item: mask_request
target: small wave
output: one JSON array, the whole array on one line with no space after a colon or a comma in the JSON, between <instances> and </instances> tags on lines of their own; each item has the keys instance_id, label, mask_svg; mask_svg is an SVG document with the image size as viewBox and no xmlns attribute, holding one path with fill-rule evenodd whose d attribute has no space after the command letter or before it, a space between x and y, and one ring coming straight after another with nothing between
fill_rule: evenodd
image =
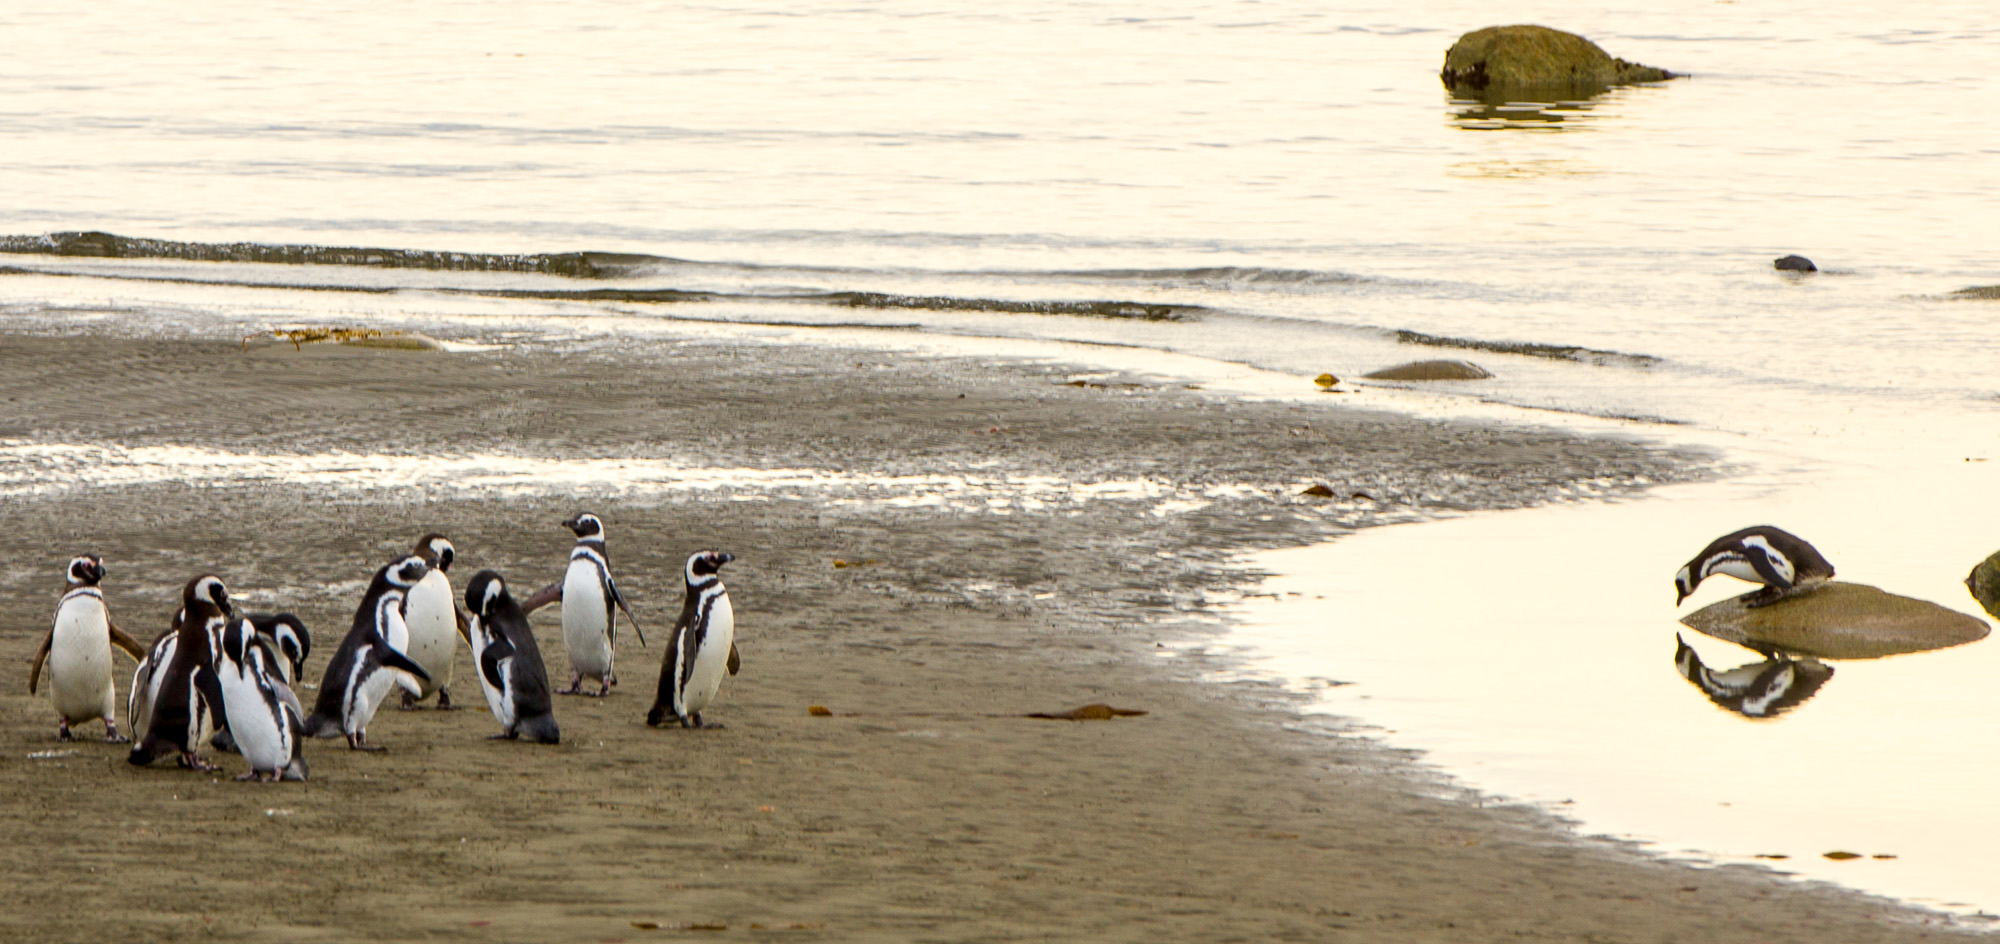
<instances>
[{"instance_id":1,"label":"small wave","mask_svg":"<svg viewBox=\"0 0 2000 944\"><path fill-rule=\"evenodd\" d=\"M575 252L552 254L491 254L421 250L248 243L203 243L129 237L100 232L64 232L29 236L0 236L0 253L9 253L108 258L153 258L195 261L400 268L454 271L487 271L537 273L588 279L619 277L631 271L678 261L654 256L597 252Z\"/></svg>"},{"instance_id":2,"label":"small wave","mask_svg":"<svg viewBox=\"0 0 2000 944\"><path fill-rule=\"evenodd\" d=\"M846 291L789 296L785 298L800 300L818 300L853 307L950 311L962 310L1131 319L1153 321L1180 321L1204 309L1200 306L1118 301L1026 301L938 296L914 296L870 292Z\"/></svg>"},{"instance_id":3,"label":"small wave","mask_svg":"<svg viewBox=\"0 0 2000 944\"><path fill-rule=\"evenodd\" d=\"M1173 285L1196 284L1207 286L1273 285L1296 286L1351 284L1373 281L1365 277L1344 272L1247 266L1217 266L1213 267L1080 270L1039 273L1003 272L981 274L1026 275L1092 280L1162 283Z\"/></svg>"},{"instance_id":4,"label":"small wave","mask_svg":"<svg viewBox=\"0 0 2000 944\"><path fill-rule=\"evenodd\" d=\"M1651 367L1664 362L1657 356L1588 348L1582 346L1456 338L1398 329L1391 332L1399 343L1482 351L1575 361L1603 366Z\"/></svg>"}]
</instances>

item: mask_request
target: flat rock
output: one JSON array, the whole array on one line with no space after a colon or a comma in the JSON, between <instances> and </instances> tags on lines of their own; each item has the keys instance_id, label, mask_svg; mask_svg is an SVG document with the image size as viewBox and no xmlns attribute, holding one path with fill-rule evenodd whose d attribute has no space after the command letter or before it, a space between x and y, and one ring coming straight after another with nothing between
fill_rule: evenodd
<instances>
[{"instance_id":1,"label":"flat rock","mask_svg":"<svg viewBox=\"0 0 2000 944\"><path fill-rule=\"evenodd\" d=\"M1681 623L1701 633L1765 652L1776 651L1832 659L1864 659L1957 646L1985 638L1990 630L1984 620L1929 602L1891 594L1872 586L1834 581L1811 592L1760 608L1747 608L1741 596L1710 605L1683 618Z\"/></svg>"},{"instance_id":2,"label":"flat rock","mask_svg":"<svg viewBox=\"0 0 2000 944\"><path fill-rule=\"evenodd\" d=\"M1409 381L1475 380L1492 378L1492 374L1480 367L1465 361L1449 360L1429 360L1409 363L1379 370L1365 375L1367 379Z\"/></svg>"},{"instance_id":3,"label":"flat rock","mask_svg":"<svg viewBox=\"0 0 2000 944\"><path fill-rule=\"evenodd\" d=\"M1816 272L1817 268L1811 260L1800 255L1792 254L1774 260L1773 265L1775 269L1785 271Z\"/></svg>"}]
</instances>

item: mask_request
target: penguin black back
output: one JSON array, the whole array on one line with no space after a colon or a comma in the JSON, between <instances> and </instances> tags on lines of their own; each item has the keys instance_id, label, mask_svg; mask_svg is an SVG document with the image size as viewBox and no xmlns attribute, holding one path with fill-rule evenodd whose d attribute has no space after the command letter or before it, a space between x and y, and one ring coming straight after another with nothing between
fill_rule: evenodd
<instances>
[{"instance_id":1,"label":"penguin black back","mask_svg":"<svg viewBox=\"0 0 2000 944\"><path fill-rule=\"evenodd\" d=\"M233 613L224 583L213 574L204 574L184 584L182 607L176 614L175 649L149 717L148 729L133 747L127 760L136 765L147 765L165 749L172 748L182 754L182 765L199 769L212 769L195 753L200 744L199 729L205 719L218 728L224 726L221 688L214 672L214 651L212 643Z\"/></svg>"},{"instance_id":2,"label":"penguin black back","mask_svg":"<svg viewBox=\"0 0 2000 944\"><path fill-rule=\"evenodd\" d=\"M479 669L486 684L501 691L512 704L514 723L508 735L526 735L543 744L560 743L560 732L553 715L553 700L543 661L525 612L509 592L501 575L492 569L479 572L466 587L465 602L468 610L477 614L481 625L494 638L480 654ZM511 659L511 665L503 673L502 663Z\"/></svg>"},{"instance_id":3,"label":"penguin black back","mask_svg":"<svg viewBox=\"0 0 2000 944\"><path fill-rule=\"evenodd\" d=\"M1755 526L1730 533L1713 541L1678 572L1675 579L1678 606L1708 577L1720 573L1761 584L1768 588L1750 605L1757 606L1773 602L1792 590L1814 587L1834 577L1834 566L1808 542L1784 530L1770 526Z\"/></svg>"}]
</instances>

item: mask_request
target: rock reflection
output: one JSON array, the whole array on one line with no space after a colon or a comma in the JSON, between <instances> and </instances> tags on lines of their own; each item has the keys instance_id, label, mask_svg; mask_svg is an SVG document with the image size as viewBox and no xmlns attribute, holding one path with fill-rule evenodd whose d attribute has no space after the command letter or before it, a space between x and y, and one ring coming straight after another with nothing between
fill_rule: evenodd
<instances>
[{"instance_id":1,"label":"rock reflection","mask_svg":"<svg viewBox=\"0 0 2000 944\"><path fill-rule=\"evenodd\" d=\"M1772 719L1812 698L1834 673L1833 667L1810 657L1799 659L1783 654L1774 654L1761 661L1718 672L1705 666L1695 651L1677 633L1675 663L1678 672L1717 706L1753 719Z\"/></svg>"},{"instance_id":2,"label":"rock reflection","mask_svg":"<svg viewBox=\"0 0 2000 944\"><path fill-rule=\"evenodd\" d=\"M1453 122L1461 127L1473 130L1524 129L1547 130L1562 130L1562 125L1587 117L1594 107L1588 96L1555 100L1520 97L1498 88L1492 88L1482 93L1452 93Z\"/></svg>"}]
</instances>

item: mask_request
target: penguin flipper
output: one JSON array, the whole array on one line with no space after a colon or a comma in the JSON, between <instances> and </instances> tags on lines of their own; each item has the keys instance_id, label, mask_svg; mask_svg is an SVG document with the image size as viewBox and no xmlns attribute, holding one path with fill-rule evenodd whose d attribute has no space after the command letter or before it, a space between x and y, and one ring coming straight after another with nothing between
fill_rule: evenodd
<instances>
[{"instance_id":1,"label":"penguin flipper","mask_svg":"<svg viewBox=\"0 0 2000 944\"><path fill-rule=\"evenodd\" d=\"M431 682L431 677L427 670L403 653L385 645L377 648L379 663L386 667L403 671L426 683Z\"/></svg>"},{"instance_id":2,"label":"penguin flipper","mask_svg":"<svg viewBox=\"0 0 2000 944\"><path fill-rule=\"evenodd\" d=\"M38 689L38 680L45 662L51 650L54 632L53 625L40 647L32 663L29 683L30 695L36 694Z\"/></svg>"},{"instance_id":3,"label":"penguin flipper","mask_svg":"<svg viewBox=\"0 0 2000 944\"><path fill-rule=\"evenodd\" d=\"M504 659L512 658L515 654L512 644L502 635L497 634L481 653L479 669L485 681L494 689L505 689L501 671L501 663Z\"/></svg>"},{"instance_id":4,"label":"penguin flipper","mask_svg":"<svg viewBox=\"0 0 2000 944\"><path fill-rule=\"evenodd\" d=\"M605 572L605 585L607 589L607 595L625 615L630 623L642 646L646 644L643 632L630 607L608 572Z\"/></svg>"},{"instance_id":5,"label":"penguin flipper","mask_svg":"<svg viewBox=\"0 0 2000 944\"><path fill-rule=\"evenodd\" d=\"M522 612L526 614L554 602L561 601L563 593L563 581L558 581L538 591L521 603Z\"/></svg>"},{"instance_id":6,"label":"penguin flipper","mask_svg":"<svg viewBox=\"0 0 2000 944\"><path fill-rule=\"evenodd\" d=\"M456 629L468 645L473 644L470 632L470 618L463 608L454 603L453 607Z\"/></svg>"},{"instance_id":7,"label":"penguin flipper","mask_svg":"<svg viewBox=\"0 0 2000 944\"><path fill-rule=\"evenodd\" d=\"M146 657L146 648L121 628L107 615L110 642L115 646L123 650L136 661L143 661Z\"/></svg>"},{"instance_id":8,"label":"penguin flipper","mask_svg":"<svg viewBox=\"0 0 2000 944\"><path fill-rule=\"evenodd\" d=\"M728 675L733 677L737 675L740 670L741 662L737 647L733 640L732 641L726 665Z\"/></svg>"},{"instance_id":9,"label":"penguin flipper","mask_svg":"<svg viewBox=\"0 0 2000 944\"><path fill-rule=\"evenodd\" d=\"M194 713L199 710L209 713L211 726L219 733L227 731L228 727L225 701L219 677L208 666L197 666L193 675L193 682L203 704L189 706L190 716L190 731L194 730Z\"/></svg>"}]
</instances>

